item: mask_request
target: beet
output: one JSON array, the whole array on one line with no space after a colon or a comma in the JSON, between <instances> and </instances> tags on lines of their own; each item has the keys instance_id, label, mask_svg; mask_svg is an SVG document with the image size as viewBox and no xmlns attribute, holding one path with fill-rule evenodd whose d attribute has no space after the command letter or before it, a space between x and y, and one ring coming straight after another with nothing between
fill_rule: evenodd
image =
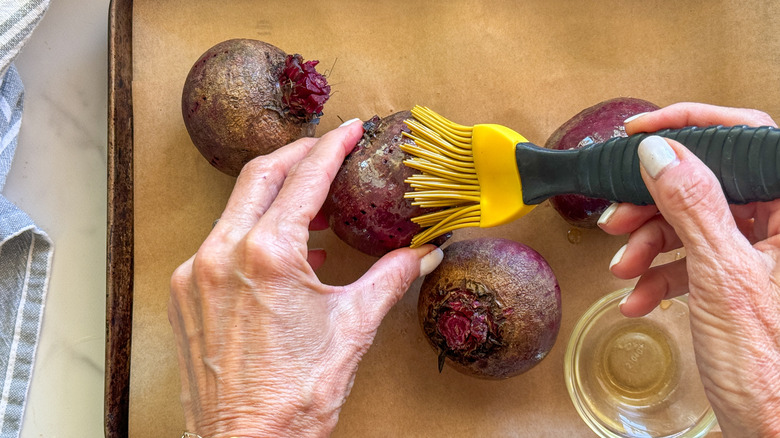
<instances>
[{"instance_id":1,"label":"beet","mask_svg":"<svg viewBox=\"0 0 780 438\"><path fill-rule=\"evenodd\" d=\"M302 137L313 136L324 106L330 95L330 87L325 78L315 70L318 61L304 61L299 54L289 55L271 44L251 39L231 39L211 47L193 65L185 81L182 94L182 112L186 128L194 144L203 156L217 169L232 176L238 175L243 165L256 156L266 154Z\"/></svg>"},{"instance_id":2,"label":"beet","mask_svg":"<svg viewBox=\"0 0 780 438\"><path fill-rule=\"evenodd\" d=\"M399 144L412 143L411 139L404 137L401 132L410 132L403 121L412 118L410 111L402 111L380 119L377 115L364 124L365 136L345 159L331 186L328 196L322 208L328 218L330 227L342 241L368 255L379 257L390 251L410 244L412 237L422 229L411 221L412 217L432 211L411 205L411 200L404 199L404 193L413 189L403 181L416 172L402 163L411 156L400 149ZM443 242L447 236L433 243Z\"/></svg>"},{"instance_id":3,"label":"beet","mask_svg":"<svg viewBox=\"0 0 780 438\"><path fill-rule=\"evenodd\" d=\"M439 371L445 362L466 375L490 379L504 379L524 373L542 360L554 345L561 323L561 300L559 284L551 268L540 254L528 246L511 240L496 238L483 238L453 242L444 250L444 258L439 267L423 279L418 302L418 315L422 328L430 343L439 355Z\"/></svg>"},{"instance_id":4,"label":"beet","mask_svg":"<svg viewBox=\"0 0 780 438\"><path fill-rule=\"evenodd\" d=\"M658 109L657 105L641 99L625 97L620 97L604 101L585 109L570 119L553 132L546 142L545 147L560 150L580 148L591 144L604 142L614 137L627 137L623 121L633 115ZM549 199L550 203L559 214L571 225L583 228L596 228L598 219L611 202L607 200L591 198L578 194L557 195Z\"/></svg>"}]
</instances>

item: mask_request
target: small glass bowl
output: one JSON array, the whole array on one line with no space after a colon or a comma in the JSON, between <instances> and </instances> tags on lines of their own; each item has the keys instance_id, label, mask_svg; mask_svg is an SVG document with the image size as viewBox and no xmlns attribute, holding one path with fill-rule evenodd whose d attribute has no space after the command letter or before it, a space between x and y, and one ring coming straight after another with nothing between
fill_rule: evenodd
<instances>
[{"instance_id":1,"label":"small glass bowl","mask_svg":"<svg viewBox=\"0 0 780 438\"><path fill-rule=\"evenodd\" d=\"M620 313L618 303L632 290L628 288L615 291L596 302L582 316L574 328L566 350L564 371L568 390L573 403L580 416L597 435L610 438L635 437L704 437L716 423L716 419L705 395L695 362L689 322L687 301L683 298L666 300L649 314L640 318L627 318Z\"/></svg>"}]
</instances>

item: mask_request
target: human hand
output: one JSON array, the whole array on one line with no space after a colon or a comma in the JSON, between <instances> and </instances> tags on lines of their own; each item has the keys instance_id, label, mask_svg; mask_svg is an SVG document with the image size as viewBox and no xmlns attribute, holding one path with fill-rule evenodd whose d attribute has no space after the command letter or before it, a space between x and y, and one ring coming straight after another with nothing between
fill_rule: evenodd
<instances>
[{"instance_id":1,"label":"human hand","mask_svg":"<svg viewBox=\"0 0 780 438\"><path fill-rule=\"evenodd\" d=\"M714 174L691 152L676 141L649 136L639 148L642 175L656 206L613 205L601 216L599 226L610 234L629 234L628 243L618 251L610 266L613 275L625 279L640 277L633 291L620 306L625 316L640 316L649 312L664 299L689 293L691 327L697 363L706 393L725 435L736 436L780 436L780 200L730 207ZM685 103L675 105L643 115L626 123L627 133L650 132L665 128L692 126L726 125L777 126L769 116L758 111ZM663 265L650 267L657 254L685 247L686 258Z\"/></svg>"},{"instance_id":2,"label":"human hand","mask_svg":"<svg viewBox=\"0 0 780 438\"><path fill-rule=\"evenodd\" d=\"M318 212L346 154L350 152L363 133L361 124L351 121L317 139L304 138L244 166L222 216L195 255L173 272L168 314L177 343L182 387L181 398L188 430L206 437L313 436L328 435L336 423L340 409L350 390L360 359L371 344L381 320L417 277L428 273L441 262L442 252L430 244L417 249L401 248L382 257L355 283L341 287L322 284L313 271L324 262L324 251L306 248L310 230L328 228L327 220Z\"/></svg>"}]
</instances>

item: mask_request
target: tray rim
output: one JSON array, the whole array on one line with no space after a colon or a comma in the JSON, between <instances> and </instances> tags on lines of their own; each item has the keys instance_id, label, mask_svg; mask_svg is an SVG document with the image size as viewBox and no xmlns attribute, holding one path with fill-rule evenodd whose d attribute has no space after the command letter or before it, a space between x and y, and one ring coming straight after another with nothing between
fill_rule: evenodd
<instances>
[{"instance_id":1,"label":"tray rim","mask_svg":"<svg viewBox=\"0 0 780 438\"><path fill-rule=\"evenodd\" d=\"M107 438L123 438L128 436L129 415L130 359L132 331L134 225L133 196L133 113L132 90L132 0L111 0L109 5L108 24L107 185L107 234L105 379L104 395L104 433Z\"/></svg>"},{"instance_id":2,"label":"tray rim","mask_svg":"<svg viewBox=\"0 0 780 438\"><path fill-rule=\"evenodd\" d=\"M108 51L107 68L108 72L107 115L107 198L106 287L105 361L104 388L104 434L106 438L129 438L129 416L134 264L134 138L132 81L133 83L133 0L110 0L108 11ZM720 429L709 431L708 436L720 436Z\"/></svg>"}]
</instances>

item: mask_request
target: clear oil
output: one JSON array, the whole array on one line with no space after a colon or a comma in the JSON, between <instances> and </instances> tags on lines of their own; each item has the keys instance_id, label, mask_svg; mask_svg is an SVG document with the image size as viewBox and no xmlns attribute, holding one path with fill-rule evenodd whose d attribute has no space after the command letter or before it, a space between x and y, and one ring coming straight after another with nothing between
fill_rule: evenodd
<instances>
[{"instance_id":1,"label":"clear oil","mask_svg":"<svg viewBox=\"0 0 780 438\"><path fill-rule=\"evenodd\" d=\"M611 402L638 406L650 406L662 402L677 385L678 371L675 358L667 335L654 325L639 320L628 322L617 327L605 335L599 346L593 370L607 398L612 398Z\"/></svg>"},{"instance_id":2,"label":"clear oil","mask_svg":"<svg viewBox=\"0 0 780 438\"><path fill-rule=\"evenodd\" d=\"M567 235L567 240L572 244L578 244L582 242L582 232L580 229L576 228L572 228L568 230Z\"/></svg>"}]
</instances>

